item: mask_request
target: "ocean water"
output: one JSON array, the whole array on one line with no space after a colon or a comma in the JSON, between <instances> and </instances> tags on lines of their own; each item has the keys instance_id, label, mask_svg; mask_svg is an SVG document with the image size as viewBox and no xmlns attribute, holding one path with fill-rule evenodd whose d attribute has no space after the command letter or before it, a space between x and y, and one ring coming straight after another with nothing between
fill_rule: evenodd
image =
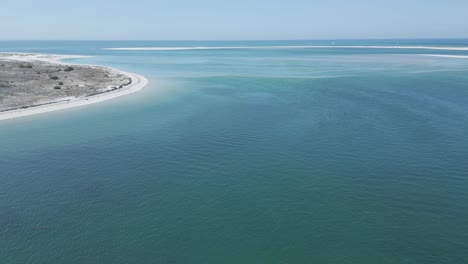
<instances>
[{"instance_id":1,"label":"ocean water","mask_svg":"<svg viewBox=\"0 0 468 264\"><path fill-rule=\"evenodd\" d=\"M132 42L0 41L0 51L92 55L72 62L107 65L145 75L152 83L140 93L93 105L19 119L0 122L0 263L270 263L425 263L468 263L468 49L468 40L365 40L357 41L233 42ZM421 47L412 49L374 47L379 45ZM453 47L449 49L429 49L424 47ZM107 48L147 48L113 50ZM362 46L357 48L335 46Z\"/></svg>"}]
</instances>

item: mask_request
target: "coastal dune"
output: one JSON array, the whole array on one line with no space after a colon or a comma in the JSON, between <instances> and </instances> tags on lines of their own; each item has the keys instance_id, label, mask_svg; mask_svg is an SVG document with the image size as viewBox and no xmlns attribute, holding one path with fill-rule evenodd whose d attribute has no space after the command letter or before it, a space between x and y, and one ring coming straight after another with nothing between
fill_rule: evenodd
<instances>
[{"instance_id":1,"label":"coastal dune","mask_svg":"<svg viewBox=\"0 0 468 264\"><path fill-rule=\"evenodd\" d=\"M87 65L63 63L63 59L83 58L85 56L17 53L0 53L0 120L16 118L92 104L108 100L140 91L148 84L148 80L140 75L121 71L113 68L94 65Z\"/></svg>"}]
</instances>

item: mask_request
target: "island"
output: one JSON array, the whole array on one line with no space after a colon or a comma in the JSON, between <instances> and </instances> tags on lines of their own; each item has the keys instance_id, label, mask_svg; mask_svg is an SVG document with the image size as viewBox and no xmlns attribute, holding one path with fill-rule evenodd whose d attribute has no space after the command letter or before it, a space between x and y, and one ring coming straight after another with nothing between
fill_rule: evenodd
<instances>
[{"instance_id":1,"label":"island","mask_svg":"<svg viewBox=\"0 0 468 264\"><path fill-rule=\"evenodd\" d=\"M140 90L147 85L148 80L142 76L117 70L113 68L101 66L65 63L61 60L83 58L82 56L38 54L20 53L0 53L0 120L15 118L100 102L135 92Z\"/></svg>"}]
</instances>

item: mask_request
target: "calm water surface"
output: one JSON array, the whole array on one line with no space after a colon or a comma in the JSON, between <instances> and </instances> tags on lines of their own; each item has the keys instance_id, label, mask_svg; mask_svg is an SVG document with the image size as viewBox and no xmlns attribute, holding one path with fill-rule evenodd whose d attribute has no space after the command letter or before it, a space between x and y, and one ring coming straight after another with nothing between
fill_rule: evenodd
<instances>
[{"instance_id":1,"label":"calm water surface","mask_svg":"<svg viewBox=\"0 0 468 264\"><path fill-rule=\"evenodd\" d=\"M0 42L0 51L93 55L73 62L108 65L147 76L152 83L140 93L94 105L36 116L0 122L0 263L341 263L390 263L455 264L468 262L468 59L425 56L429 54L468 56L468 51L347 48L307 49L218 49L169 51L157 50L123 51L103 50L114 47L150 47L330 45L331 41L283 42ZM468 40L395 40L391 41L333 41L338 45L411 45L468 47Z\"/></svg>"}]
</instances>

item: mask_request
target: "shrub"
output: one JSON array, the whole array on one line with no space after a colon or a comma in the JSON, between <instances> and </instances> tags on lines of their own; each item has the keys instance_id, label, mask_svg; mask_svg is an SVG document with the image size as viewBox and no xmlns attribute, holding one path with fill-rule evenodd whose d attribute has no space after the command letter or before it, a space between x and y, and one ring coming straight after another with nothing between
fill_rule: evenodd
<instances>
[{"instance_id":1,"label":"shrub","mask_svg":"<svg viewBox=\"0 0 468 264\"><path fill-rule=\"evenodd\" d=\"M54 89L58 90L62 88L60 86L56 86L55 85Z\"/></svg>"},{"instance_id":2,"label":"shrub","mask_svg":"<svg viewBox=\"0 0 468 264\"><path fill-rule=\"evenodd\" d=\"M59 78L56 76L51 76L50 79L54 80L58 80Z\"/></svg>"},{"instance_id":3,"label":"shrub","mask_svg":"<svg viewBox=\"0 0 468 264\"><path fill-rule=\"evenodd\" d=\"M70 67L65 68L64 70L65 72L69 72L74 70L74 68L69 66Z\"/></svg>"}]
</instances>

